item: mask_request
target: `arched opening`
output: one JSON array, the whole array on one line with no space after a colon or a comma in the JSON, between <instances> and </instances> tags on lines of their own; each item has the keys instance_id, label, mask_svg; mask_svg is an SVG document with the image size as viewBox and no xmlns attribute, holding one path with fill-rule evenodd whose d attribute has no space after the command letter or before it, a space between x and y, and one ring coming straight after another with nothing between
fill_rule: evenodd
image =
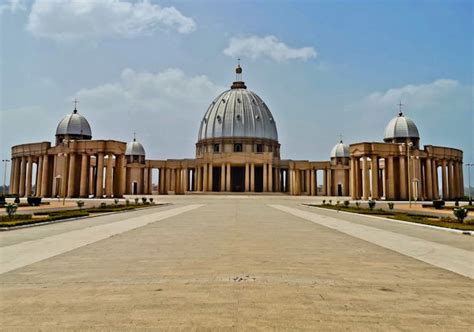
<instances>
[{"instance_id":1,"label":"arched opening","mask_svg":"<svg viewBox=\"0 0 474 332\"><path fill-rule=\"evenodd\" d=\"M231 191L234 192L244 192L245 190L245 167L239 166L232 166L231 169Z\"/></svg>"}]
</instances>

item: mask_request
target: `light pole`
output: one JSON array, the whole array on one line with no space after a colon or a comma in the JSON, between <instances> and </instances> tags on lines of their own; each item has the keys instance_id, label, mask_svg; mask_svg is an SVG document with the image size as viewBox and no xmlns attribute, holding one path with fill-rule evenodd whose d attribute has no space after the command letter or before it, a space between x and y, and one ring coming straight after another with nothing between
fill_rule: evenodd
<instances>
[{"instance_id":1,"label":"light pole","mask_svg":"<svg viewBox=\"0 0 474 332\"><path fill-rule=\"evenodd\" d=\"M474 164L472 163L466 163L465 165L467 166L468 170L468 182L469 198L469 203L471 206L472 202L471 187L471 185L470 170L473 165L474 167ZM463 185L464 187L464 184Z\"/></svg>"},{"instance_id":2,"label":"light pole","mask_svg":"<svg viewBox=\"0 0 474 332\"><path fill-rule=\"evenodd\" d=\"M4 163L4 167L3 184L3 189L2 187L3 196L5 197L6 178L6 175L7 163L11 162L10 161L9 159L5 159L1 161Z\"/></svg>"}]
</instances>

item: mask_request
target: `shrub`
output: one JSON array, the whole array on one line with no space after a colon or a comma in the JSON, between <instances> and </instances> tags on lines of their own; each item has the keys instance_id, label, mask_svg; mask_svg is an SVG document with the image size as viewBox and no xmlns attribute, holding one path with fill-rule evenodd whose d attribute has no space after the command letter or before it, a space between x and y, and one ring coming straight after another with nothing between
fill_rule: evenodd
<instances>
[{"instance_id":1,"label":"shrub","mask_svg":"<svg viewBox=\"0 0 474 332\"><path fill-rule=\"evenodd\" d=\"M392 210L394 209L394 203L393 202L389 202L388 205L389 209Z\"/></svg>"},{"instance_id":2,"label":"shrub","mask_svg":"<svg viewBox=\"0 0 474 332\"><path fill-rule=\"evenodd\" d=\"M329 205L332 205L332 200L330 199L329 201L328 199Z\"/></svg>"},{"instance_id":3,"label":"shrub","mask_svg":"<svg viewBox=\"0 0 474 332\"><path fill-rule=\"evenodd\" d=\"M128 199L125 200L125 205L128 206L130 205L130 200Z\"/></svg>"},{"instance_id":4,"label":"shrub","mask_svg":"<svg viewBox=\"0 0 474 332\"><path fill-rule=\"evenodd\" d=\"M135 198L134 201L135 201L135 205L138 205L139 201L139 198Z\"/></svg>"},{"instance_id":5,"label":"shrub","mask_svg":"<svg viewBox=\"0 0 474 332\"><path fill-rule=\"evenodd\" d=\"M108 205L104 202L103 201L100 205L100 208L106 208L107 206Z\"/></svg>"},{"instance_id":6,"label":"shrub","mask_svg":"<svg viewBox=\"0 0 474 332\"><path fill-rule=\"evenodd\" d=\"M455 208L454 211L453 210L455 216L460 223L463 223L465 218L466 218L468 214L468 210L464 208Z\"/></svg>"},{"instance_id":7,"label":"shrub","mask_svg":"<svg viewBox=\"0 0 474 332\"><path fill-rule=\"evenodd\" d=\"M154 198L152 197L150 197L149 200L152 205L154 201Z\"/></svg>"},{"instance_id":8,"label":"shrub","mask_svg":"<svg viewBox=\"0 0 474 332\"><path fill-rule=\"evenodd\" d=\"M115 198L114 201L115 206L117 206L119 203L119 199Z\"/></svg>"},{"instance_id":9,"label":"shrub","mask_svg":"<svg viewBox=\"0 0 474 332\"><path fill-rule=\"evenodd\" d=\"M9 218L11 219L14 214L16 213L17 209L17 205L15 204L7 204L6 207L6 211L8 215Z\"/></svg>"},{"instance_id":10,"label":"shrub","mask_svg":"<svg viewBox=\"0 0 474 332\"><path fill-rule=\"evenodd\" d=\"M350 201L349 200L345 200L344 202L344 206L347 207L349 207L350 203Z\"/></svg>"},{"instance_id":11,"label":"shrub","mask_svg":"<svg viewBox=\"0 0 474 332\"><path fill-rule=\"evenodd\" d=\"M355 204L357 208L360 208L360 202L358 201L356 201Z\"/></svg>"},{"instance_id":12,"label":"shrub","mask_svg":"<svg viewBox=\"0 0 474 332\"><path fill-rule=\"evenodd\" d=\"M14 200L15 205L16 204L19 204L20 203L20 199L17 195Z\"/></svg>"},{"instance_id":13,"label":"shrub","mask_svg":"<svg viewBox=\"0 0 474 332\"><path fill-rule=\"evenodd\" d=\"M368 201L368 205L371 211L372 210L373 210L376 205L376 202L374 200L370 200Z\"/></svg>"},{"instance_id":14,"label":"shrub","mask_svg":"<svg viewBox=\"0 0 474 332\"><path fill-rule=\"evenodd\" d=\"M433 200L433 207L436 209L442 209L445 205L445 201L443 200Z\"/></svg>"},{"instance_id":15,"label":"shrub","mask_svg":"<svg viewBox=\"0 0 474 332\"><path fill-rule=\"evenodd\" d=\"M147 202L147 198L146 197L142 197L141 199L143 204L145 204Z\"/></svg>"},{"instance_id":16,"label":"shrub","mask_svg":"<svg viewBox=\"0 0 474 332\"><path fill-rule=\"evenodd\" d=\"M41 203L42 198L40 197L27 197L27 201L30 206L39 206Z\"/></svg>"},{"instance_id":17,"label":"shrub","mask_svg":"<svg viewBox=\"0 0 474 332\"><path fill-rule=\"evenodd\" d=\"M79 201L76 201L76 203L79 209L82 210L83 205L84 207L85 202L81 200L77 200Z\"/></svg>"},{"instance_id":18,"label":"shrub","mask_svg":"<svg viewBox=\"0 0 474 332\"><path fill-rule=\"evenodd\" d=\"M324 206L326 204L326 200L323 200L322 203Z\"/></svg>"},{"instance_id":19,"label":"shrub","mask_svg":"<svg viewBox=\"0 0 474 332\"><path fill-rule=\"evenodd\" d=\"M0 221L5 222L7 222L19 220L28 220L32 218L32 215L30 214L16 214L11 216L5 215L0 216Z\"/></svg>"}]
</instances>

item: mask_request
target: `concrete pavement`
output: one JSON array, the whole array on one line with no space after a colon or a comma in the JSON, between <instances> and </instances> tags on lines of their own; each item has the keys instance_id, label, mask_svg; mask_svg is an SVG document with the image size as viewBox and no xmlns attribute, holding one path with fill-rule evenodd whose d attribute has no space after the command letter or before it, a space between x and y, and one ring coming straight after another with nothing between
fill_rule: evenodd
<instances>
[{"instance_id":1,"label":"concrete pavement","mask_svg":"<svg viewBox=\"0 0 474 332\"><path fill-rule=\"evenodd\" d=\"M474 323L472 292L474 284L472 279L384 247L383 237L373 240L328 227L322 222L327 216L300 204L306 200L288 197L242 196L172 196L158 198L175 204L164 208L95 218L98 225L68 223L48 226L48 232L34 228L0 234L0 253L15 247L21 259L29 254L23 250L36 243L36 250L47 252L58 250L50 240L54 237L62 239L62 249L54 255L0 275L1 289L0 308L2 329L11 330L41 329L46 330L85 329L118 330L219 328L225 330L271 329L308 330L408 330L421 331L444 330L470 330ZM372 221L369 225L391 236L403 235L415 243L442 245L472 255L472 237L432 230ZM351 226L362 226L366 221L351 217L329 216ZM313 220L273 208L271 204L310 213ZM78 234L89 241L77 243Z\"/></svg>"}]
</instances>

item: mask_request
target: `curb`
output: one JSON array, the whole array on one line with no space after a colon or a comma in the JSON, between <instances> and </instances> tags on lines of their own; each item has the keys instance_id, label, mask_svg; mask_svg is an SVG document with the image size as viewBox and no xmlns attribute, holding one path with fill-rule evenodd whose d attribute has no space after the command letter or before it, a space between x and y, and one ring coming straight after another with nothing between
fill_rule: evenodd
<instances>
[{"instance_id":1,"label":"curb","mask_svg":"<svg viewBox=\"0 0 474 332\"><path fill-rule=\"evenodd\" d=\"M333 211L337 213L341 213L350 215L354 215L366 217L385 221L386 222L393 222L402 224L422 227L454 233L459 234L472 236L474 231L468 231L449 228L412 222L410 222L399 220L386 218L377 216L369 215L353 212L340 211L336 210L321 208L317 206L309 204L301 204L307 206L321 210L329 211Z\"/></svg>"},{"instance_id":2,"label":"curb","mask_svg":"<svg viewBox=\"0 0 474 332\"><path fill-rule=\"evenodd\" d=\"M47 225L65 222L67 222L85 219L89 219L108 215L124 213L138 211L142 209L135 209L137 210L121 211L111 212L107 212L95 215L89 216L77 217L58 220L35 223L17 226L7 227L0 227L0 232L10 231L27 228ZM152 208L156 208L164 206L171 205L171 203L160 203L162 204L158 204Z\"/></svg>"}]
</instances>

